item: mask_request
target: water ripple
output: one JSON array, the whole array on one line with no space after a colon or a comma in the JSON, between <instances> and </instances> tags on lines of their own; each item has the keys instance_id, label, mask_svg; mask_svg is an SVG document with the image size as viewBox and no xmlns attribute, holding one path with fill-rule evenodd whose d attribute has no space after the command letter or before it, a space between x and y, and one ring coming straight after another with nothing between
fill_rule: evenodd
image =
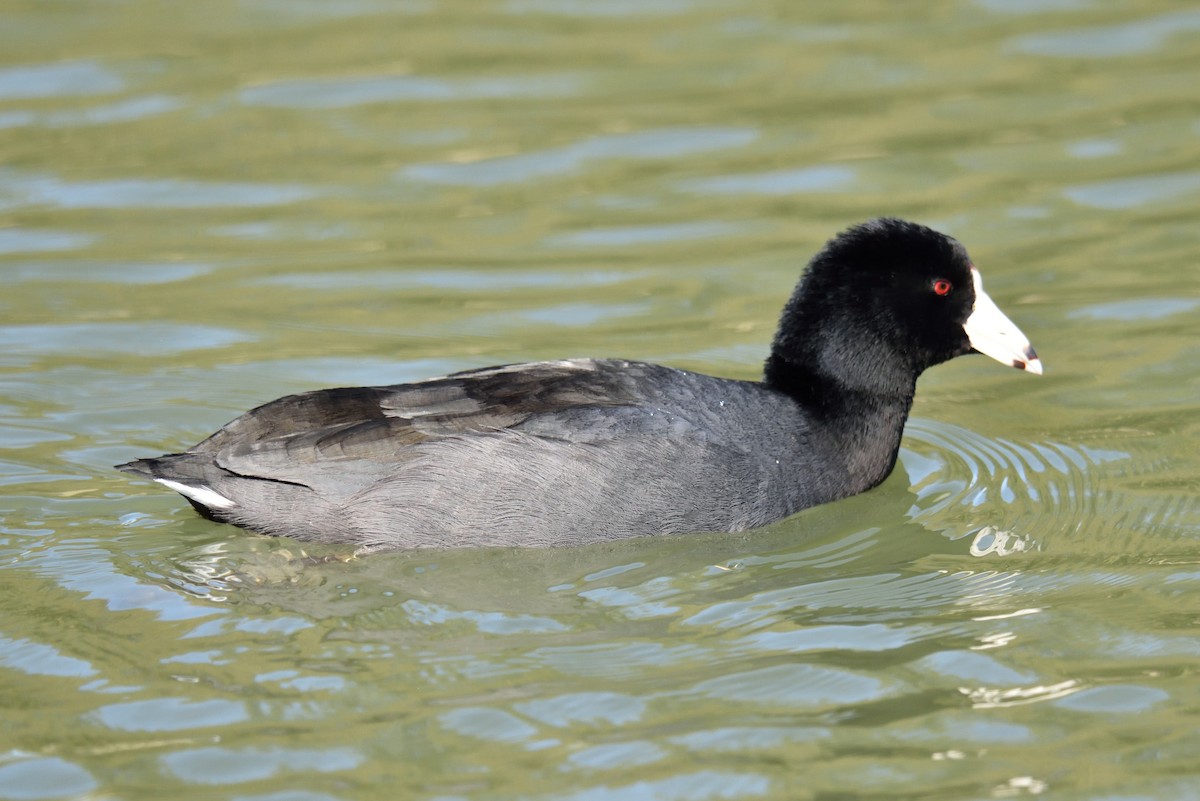
<instances>
[{"instance_id":1,"label":"water ripple","mask_svg":"<svg viewBox=\"0 0 1200 801\"><path fill-rule=\"evenodd\" d=\"M1200 172L1143 176L1071 186L1062 189L1064 196L1076 203L1094 208L1109 210L1124 210L1192 195L1200 191Z\"/></svg>"},{"instance_id":2,"label":"water ripple","mask_svg":"<svg viewBox=\"0 0 1200 801\"><path fill-rule=\"evenodd\" d=\"M670 243L671 242L732 236L749 230L749 225L717 220L651 225L601 227L552 235L542 241L548 247L599 247Z\"/></svg>"},{"instance_id":3,"label":"water ripple","mask_svg":"<svg viewBox=\"0 0 1200 801\"><path fill-rule=\"evenodd\" d=\"M113 124L132 121L185 108L184 101L165 95L150 95L129 98L111 103L78 110L73 109L53 112L9 111L0 114L0 128L11 128L38 125L50 127L66 127Z\"/></svg>"},{"instance_id":4,"label":"water ripple","mask_svg":"<svg viewBox=\"0 0 1200 801\"><path fill-rule=\"evenodd\" d=\"M269 83L242 89L238 94L239 101L245 105L280 108L331 109L390 102L441 102L498 99L567 97L577 93L583 80L575 75L535 75L455 79L410 75L298 79Z\"/></svg>"},{"instance_id":5,"label":"water ripple","mask_svg":"<svg viewBox=\"0 0 1200 801\"><path fill-rule=\"evenodd\" d=\"M1148 712L1152 707L1169 701L1170 696L1166 691L1156 688L1128 685L1108 685L1080 691L1056 701L1056 706L1078 712L1087 712L1103 714L1121 713L1130 714Z\"/></svg>"},{"instance_id":6,"label":"water ripple","mask_svg":"<svg viewBox=\"0 0 1200 801\"><path fill-rule=\"evenodd\" d=\"M1107 58L1137 54L1160 49L1171 37L1181 33L1200 30L1200 11L1181 11L1109 26L1103 26L1025 35L1013 40L1011 47L1021 52L1035 55L1074 58Z\"/></svg>"},{"instance_id":7,"label":"water ripple","mask_svg":"<svg viewBox=\"0 0 1200 801\"><path fill-rule=\"evenodd\" d=\"M539 734L539 729L510 713L499 709L464 706L451 710L440 715L440 723L448 729L466 736L498 742L516 743L530 740Z\"/></svg>"},{"instance_id":8,"label":"water ripple","mask_svg":"<svg viewBox=\"0 0 1200 801\"><path fill-rule=\"evenodd\" d=\"M163 756L161 760L163 767L170 773L180 779L202 785L231 784L261 780L286 772L336 772L353 770L363 762L365 757L357 751L347 748L321 750L307 749L292 749L276 746L270 747L230 748L213 747L177 751Z\"/></svg>"},{"instance_id":9,"label":"water ripple","mask_svg":"<svg viewBox=\"0 0 1200 801\"><path fill-rule=\"evenodd\" d=\"M638 781L627 785L611 786L601 785L564 795L555 794L543 797L557 801L664 801L707 801L711 799L739 799L766 795L772 785L767 777L751 773L736 773L728 771L702 770L697 772L678 774L659 779Z\"/></svg>"},{"instance_id":10,"label":"water ripple","mask_svg":"<svg viewBox=\"0 0 1200 801\"><path fill-rule=\"evenodd\" d=\"M96 241L96 236L77 232L37 229L7 229L0 229L0 254L13 253L27 253L82 249Z\"/></svg>"},{"instance_id":11,"label":"water ripple","mask_svg":"<svg viewBox=\"0 0 1200 801\"><path fill-rule=\"evenodd\" d=\"M15 66L0 68L0 100L85 96L116 92L124 88L124 80L96 61L83 60L52 63Z\"/></svg>"},{"instance_id":12,"label":"water ripple","mask_svg":"<svg viewBox=\"0 0 1200 801\"><path fill-rule=\"evenodd\" d=\"M641 719L646 709L646 702L634 696L611 692L580 692L541 698L518 703L513 706L519 713L548 725L563 728L576 724L607 724L617 726L629 724Z\"/></svg>"},{"instance_id":13,"label":"water ripple","mask_svg":"<svg viewBox=\"0 0 1200 801\"><path fill-rule=\"evenodd\" d=\"M447 185L492 186L567 174L578 171L590 162L619 159L665 159L722 149L741 147L753 141L758 135L754 129L724 128L676 128L596 136L562 147L521 154L460 163L436 163L412 165L403 169L399 175L406 178Z\"/></svg>"},{"instance_id":14,"label":"water ripple","mask_svg":"<svg viewBox=\"0 0 1200 801\"><path fill-rule=\"evenodd\" d=\"M1124 152L1126 146L1121 141L1113 139L1085 139L1066 144L1064 148L1068 155L1080 159L1093 159L1114 156Z\"/></svg>"},{"instance_id":15,"label":"water ripple","mask_svg":"<svg viewBox=\"0 0 1200 801\"><path fill-rule=\"evenodd\" d=\"M255 338L246 333L212 326L162 323L68 323L59 325L37 324L0 326L0 349L9 353L43 354L118 353L130 355L169 355L184 351L225 347L236 343L249 341Z\"/></svg>"},{"instance_id":16,"label":"water ripple","mask_svg":"<svg viewBox=\"0 0 1200 801\"><path fill-rule=\"evenodd\" d=\"M99 673L90 663L80 659L62 654L54 647L25 639L13 639L0 635L0 665L11 670L17 670L29 675L68 677L89 677Z\"/></svg>"},{"instance_id":17,"label":"water ripple","mask_svg":"<svg viewBox=\"0 0 1200 801\"><path fill-rule=\"evenodd\" d=\"M540 270L536 271L443 269L392 270L288 273L256 279L254 284L326 291L368 288L372 290L434 288L440 291L482 291L593 287L617 284L646 274L619 271L587 270Z\"/></svg>"},{"instance_id":18,"label":"water ripple","mask_svg":"<svg viewBox=\"0 0 1200 801\"><path fill-rule=\"evenodd\" d=\"M1017 15L1056 13L1066 11L1090 9L1092 3L1088 0L976 0L976 4L993 13Z\"/></svg>"},{"instance_id":19,"label":"water ripple","mask_svg":"<svg viewBox=\"0 0 1200 801\"><path fill-rule=\"evenodd\" d=\"M98 787L97 782L87 770L76 764L57 757L33 758L22 758L29 756L19 752L9 751L4 755L5 759L17 759L0 766L0 787L4 788L0 797L7 799L47 799L69 797L79 798L89 795Z\"/></svg>"},{"instance_id":20,"label":"water ripple","mask_svg":"<svg viewBox=\"0 0 1200 801\"><path fill-rule=\"evenodd\" d=\"M1007 553L1039 547L1027 534L1079 529L1096 513L1097 499L1101 497L1092 474L1099 465L1130 458L1130 454L1051 442L1022 442L982 436L959 426L913 419L906 430L909 445L918 444L915 449L905 446L903 462L918 500L909 512L912 519L945 532L953 538L972 535L975 554Z\"/></svg>"},{"instance_id":21,"label":"water ripple","mask_svg":"<svg viewBox=\"0 0 1200 801\"><path fill-rule=\"evenodd\" d=\"M409 599L401 604L412 622L422 625L440 625L461 621L473 625L481 632L495 634L504 634L537 632L544 633L567 631L569 627L552 618L470 610L462 611L451 609L444 605Z\"/></svg>"},{"instance_id":22,"label":"water ripple","mask_svg":"<svg viewBox=\"0 0 1200 801\"><path fill-rule=\"evenodd\" d=\"M1168 316L1188 312L1200 307L1200 300L1183 298L1138 298L1138 299L1118 301L1088 306L1074 310L1067 315L1069 319L1086 318L1105 320L1133 321L1140 320L1160 320Z\"/></svg>"},{"instance_id":23,"label":"water ripple","mask_svg":"<svg viewBox=\"0 0 1200 801\"><path fill-rule=\"evenodd\" d=\"M815 710L850 704L859 704L877 700L892 694L891 689L884 681L872 675L807 664L786 664L740 672L730 673L700 682L683 692L687 695L707 697L718 700L786 705L794 709Z\"/></svg>"},{"instance_id":24,"label":"water ripple","mask_svg":"<svg viewBox=\"0 0 1200 801\"><path fill-rule=\"evenodd\" d=\"M273 26L277 26L281 20L290 18L303 22L321 23L361 16L367 16L426 13L434 7L432 0L341 0L333 4L325 0L242 0L240 6L252 14L259 14Z\"/></svg>"},{"instance_id":25,"label":"water ripple","mask_svg":"<svg viewBox=\"0 0 1200 801\"><path fill-rule=\"evenodd\" d=\"M190 279L210 272L213 268L207 264L176 262L146 263L134 262L63 261L38 261L10 264L4 267L5 276L9 281L70 283L75 282L127 284L160 284Z\"/></svg>"},{"instance_id":26,"label":"water ripple","mask_svg":"<svg viewBox=\"0 0 1200 801\"><path fill-rule=\"evenodd\" d=\"M589 747L571 754L567 759L570 766L592 770L611 770L648 764L662 760L668 756L667 751L650 741L634 741L630 742L598 745Z\"/></svg>"},{"instance_id":27,"label":"water ripple","mask_svg":"<svg viewBox=\"0 0 1200 801\"><path fill-rule=\"evenodd\" d=\"M858 174L853 168L840 165L821 165L812 167L756 173L730 175L688 180L680 183L679 187L687 191L701 193L779 195L844 191L854 184Z\"/></svg>"},{"instance_id":28,"label":"water ripple","mask_svg":"<svg viewBox=\"0 0 1200 801\"><path fill-rule=\"evenodd\" d=\"M140 208L189 208L237 206L253 207L290 204L317 196L320 190L298 185L266 184L242 182L208 182L172 179L115 179L88 181L69 181L43 174L23 174L12 171L0 171L0 210L45 205L68 209L94 208L111 209Z\"/></svg>"},{"instance_id":29,"label":"water ripple","mask_svg":"<svg viewBox=\"0 0 1200 801\"><path fill-rule=\"evenodd\" d=\"M643 0L605 0L599 3L592 0L510 0L504 7L509 13L520 14L549 14L565 16L590 17L608 17L621 18L633 16L667 16L685 13L695 7L695 0L656 0L650 3Z\"/></svg>"},{"instance_id":30,"label":"water ripple","mask_svg":"<svg viewBox=\"0 0 1200 801\"><path fill-rule=\"evenodd\" d=\"M226 699L210 699L195 701L174 697L166 697L112 704L101 707L91 714L107 727L124 731L173 731L227 725L245 720L250 716L243 702Z\"/></svg>"}]
</instances>

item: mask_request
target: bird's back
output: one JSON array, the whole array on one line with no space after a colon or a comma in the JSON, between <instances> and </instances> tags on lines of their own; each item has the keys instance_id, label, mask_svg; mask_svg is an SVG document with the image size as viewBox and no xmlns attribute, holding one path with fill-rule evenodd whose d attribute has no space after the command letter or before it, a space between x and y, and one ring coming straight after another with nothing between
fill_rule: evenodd
<instances>
[{"instance_id":1,"label":"bird's back","mask_svg":"<svg viewBox=\"0 0 1200 801\"><path fill-rule=\"evenodd\" d=\"M364 546L437 547L452 545L569 544L637 535L744 529L768 523L808 504L789 477L807 431L791 400L756 383L721 379L649 364L609 360L580 360L504 366L398 386L324 390L281 398L244 414L186 453L133 462L123 467L182 491L204 514L256 530L309 540L352 541Z\"/></svg>"}]
</instances>

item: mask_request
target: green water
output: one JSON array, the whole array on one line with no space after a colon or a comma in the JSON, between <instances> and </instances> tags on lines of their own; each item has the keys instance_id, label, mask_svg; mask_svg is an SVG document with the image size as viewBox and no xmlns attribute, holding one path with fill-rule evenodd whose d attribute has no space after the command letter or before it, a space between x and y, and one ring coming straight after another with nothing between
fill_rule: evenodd
<instances>
[{"instance_id":1,"label":"green water","mask_svg":"<svg viewBox=\"0 0 1200 801\"><path fill-rule=\"evenodd\" d=\"M1200 799L1200 11L1186 3L993 0L909 4L678 0L403 0L53 3L5 0L0 14L0 799L87 799L691 801L695 799ZM946 229L968 245L993 297L1035 342L1047 368L1041 379L974 357L938 367L923 378L897 472L877 490L746 535L637 540L579 550L387 554L356 560L335 547L315 553L198 519L178 496L111 471L112 463L186 447L244 409L286 393L330 385L397 382L485 364L582 355L645 359L742 378L756 377L781 304L813 249L844 226L885 213Z\"/></svg>"}]
</instances>

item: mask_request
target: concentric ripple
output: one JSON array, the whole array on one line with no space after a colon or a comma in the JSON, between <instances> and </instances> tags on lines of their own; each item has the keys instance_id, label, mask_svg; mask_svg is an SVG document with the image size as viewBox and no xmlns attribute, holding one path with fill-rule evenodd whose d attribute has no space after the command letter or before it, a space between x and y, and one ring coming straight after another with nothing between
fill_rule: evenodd
<instances>
[{"instance_id":1,"label":"concentric ripple","mask_svg":"<svg viewBox=\"0 0 1200 801\"><path fill-rule=\"evenodd\" d=\"M909 424L901 461L908 474L916 499L909 517L954 539L971 536L973 555L1002 554L1043 548L1051 538L1085 529L1100 517L1111 519L1111 490L1100 483L1100 466L1131 458L1129 453L1047 441L1027 442L987 437L959 426L914 418Z\"/></svg>"}]
</instances>

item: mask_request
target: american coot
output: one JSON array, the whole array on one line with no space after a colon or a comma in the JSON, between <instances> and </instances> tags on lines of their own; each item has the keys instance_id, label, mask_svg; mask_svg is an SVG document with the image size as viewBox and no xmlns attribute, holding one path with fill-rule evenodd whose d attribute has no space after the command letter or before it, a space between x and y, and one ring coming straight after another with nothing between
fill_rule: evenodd
<instances>
[{"instance_id":1,"label":"american coot","mask_svg":"<svg viewBox=\"0 0 1200 801\"><path fill-rule=\"evenodd\" d=\"M652 364L610 359L578 359L491 367L396 386L326 389L281 398L246 413L184 453L134 460L118 468L152 479L182 494L205 517L273 535L378 548L578 544L640 535L744 530L776 521L800 510L867 491L892 471L919 374L930 367L973 350L1040 375L1042 365L1027 339L983 291L979 273L958 241L921 225L886 217L858 225L836 236L814 257L783 311L761 382L724 379Z\"/></svg>"}]
</instances>

